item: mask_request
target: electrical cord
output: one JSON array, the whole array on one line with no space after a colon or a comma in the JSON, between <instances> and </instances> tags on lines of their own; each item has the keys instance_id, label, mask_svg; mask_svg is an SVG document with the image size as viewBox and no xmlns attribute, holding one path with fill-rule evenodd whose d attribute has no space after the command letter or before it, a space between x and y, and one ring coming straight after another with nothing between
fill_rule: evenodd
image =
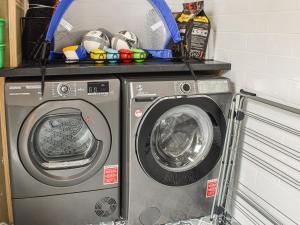
<instances>
[{"instance_id":1,"label":"electrical cord","mask_svg":"<svg viewBox=\"0 0 300 225\"><path fill-rule=\"evenodd\" d=\"M42 96L44 95L45 83L46 71L47 67L47 63L48 59L47 61L48 52L50 45L51 44L47 41L46 40L43 44L42 52L40 61L41 71L41 88Z\"/></svg>"}]
</instances>

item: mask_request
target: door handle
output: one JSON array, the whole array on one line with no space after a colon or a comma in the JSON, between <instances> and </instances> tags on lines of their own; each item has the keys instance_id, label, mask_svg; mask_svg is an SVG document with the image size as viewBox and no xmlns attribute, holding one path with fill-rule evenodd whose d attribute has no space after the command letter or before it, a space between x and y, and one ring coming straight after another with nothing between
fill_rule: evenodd
<instances>
[{"instance_id":1,"label":"door handle","mask_svg":"<svg viewBox=\"0 0 300 225\"><path fill-rule=\"evenodd\" d=\"M156 95L142 95L144 96L139 96L135 97L135 102L152 102L158 98L158 96Z\"/></svg>"}]
</instances>

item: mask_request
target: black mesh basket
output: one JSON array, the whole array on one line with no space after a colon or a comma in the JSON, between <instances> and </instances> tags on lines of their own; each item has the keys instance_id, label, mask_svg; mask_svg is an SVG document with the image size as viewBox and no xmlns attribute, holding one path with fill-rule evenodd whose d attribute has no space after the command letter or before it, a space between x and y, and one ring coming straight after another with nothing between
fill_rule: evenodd
<instances>
[{"instance_id":1,"label":"black mesh basket","mask_svg":"<svg viewBox=\"0 0 300 225\"><path fill-rule=\"evenodd\" d=\"M25 62L32 61L36 58L35 56L36 54L39 50L43 42L47 28L51 19L50 17L26 17L22 18L22 53L23 61Z\"/></svg>"},{"instance_id":2,"label":"black mesh basket","mask_svg":"<svg viewBox=\"0 0 300 225\"><path fill-rule=\"evenodd\" d=\"M55 2L54 0L50 1L41 1L34 0L36 1L29 1L29 8L26 13L26 16L22 18L21 22L22 36L22 48L23 62L31 61L34 60L36 54L40 48L48 28L54 9Z\"/></svg>"}]
</instances>

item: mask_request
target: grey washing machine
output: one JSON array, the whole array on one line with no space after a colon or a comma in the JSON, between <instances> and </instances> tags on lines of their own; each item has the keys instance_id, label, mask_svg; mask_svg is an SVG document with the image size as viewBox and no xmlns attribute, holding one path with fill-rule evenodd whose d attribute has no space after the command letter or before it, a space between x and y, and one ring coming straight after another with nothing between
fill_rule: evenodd
<instances>
[{"instance_id":1,"label":"grey washing machine","mask_svg":"<svg viewBox=\"0 0 300 225\"><path fill-rule=\"evenodd\" d=\"M45 82L45 91L42 97L40 81L29 81L25 82L7 81L5 88L6 107L12 192L14 216L14 225L78 225L95 224L104 221L113 221L119 218L120 205L119 170L120 163L119 159L120 101L120 83L118 79L112 78L104 79L51 81Z\"/></svg>"},{"instance_id":2,"label":"grey washing machine","mask_svg":"<svg viewBox=\"0 0 300 225\"><path fill-rule=\"evenodd\" d=\"M223 144L226 132L226 115L229 111L232 95L232 89L230 81L225 78L202 78L197 81L191 80L187 76L183 77L145 78L123 78L124 109L123 118L124 125L123 134L123 163L122 214L130 225L156 225L209 215L211 210L217 186L217 180Z\"/></svg>"}]
</instances>

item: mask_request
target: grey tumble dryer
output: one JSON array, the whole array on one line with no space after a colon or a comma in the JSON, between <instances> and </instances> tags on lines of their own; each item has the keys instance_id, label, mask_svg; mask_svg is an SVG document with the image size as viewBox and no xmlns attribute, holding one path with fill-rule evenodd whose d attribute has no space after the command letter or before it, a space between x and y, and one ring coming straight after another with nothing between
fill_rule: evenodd
<instances>
[{"instance_id":1,"label":"grey tumble dryer","mask_svg":"<svg viewBox=\"0 0 300 225\"><path fill-rule=\"evenodd\" d=\"M231 82L225 78L204 77L196 81L192 80L185 76L164 77L122 78L123 92L123 163L122 214L127 219L129 225L156 225L209 215L213 204L213 197L216 193L218 173L220 165L220 159L222 152L222 147L226 133L226 116L229 110L232 96Z\"/></svg>"},{"instance_id":2,"label":"grey tumble dryer","mask_svg":"<svg viewBox=\"0 0 300 225\"><path fill-rule=\"evenodd\" d=\"M111 221L119 219L119 164L119 143L120 83L118 79L110 78L54 81L46 81L44 95L41 92L41 85L39 81L6 81L5 92L8 136L14 218L15 225L79 225L94 224L103 221Z\"/></svg>"}]
</instances>

